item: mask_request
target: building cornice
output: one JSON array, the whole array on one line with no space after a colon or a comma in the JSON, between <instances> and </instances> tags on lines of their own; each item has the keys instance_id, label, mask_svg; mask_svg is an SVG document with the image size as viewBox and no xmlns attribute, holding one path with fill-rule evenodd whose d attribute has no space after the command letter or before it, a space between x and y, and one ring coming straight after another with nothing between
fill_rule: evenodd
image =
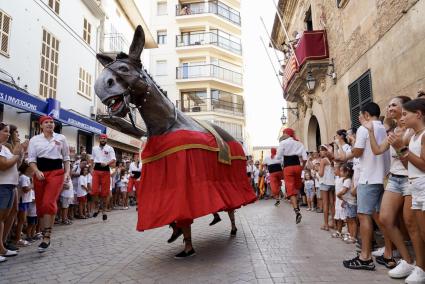
<instances>
[{"instance_id":1,"label":"building cornice","mask_svg":"<svg viewBox=\"0 0 425 284\"><path fill-rule=\"evenodd\" d=\"M130 23L135 30L138 25L141 25L144 31L145 35L145 48L157 48L158 46L154 39L143 18L138 7L137 6L134 0L117 0L118 3L121 7L123 11L124 11L130 22Z\"/></svg>"},{"instance_id":2,"label":"building cornice","mask_svg":"<svg viewBox=\"0 0 425 284\"><path fill-rule=\"evenodd\" d=\"M286 29L288 30L290 22L294 14L295 9L298 3L298 0L279 0L278 4L278 8ZM276 13L272 30L271 37L274 42L275 45L278 45L283 44L277 41L279 38L279 34L283 32L282 29L281 24L276 11Z\"/></svg>"},{"instance_id":3,"label":"building cornice","mask_svg":"<svg viewBox=\"0 0 425 284\"><path fill-rule=\"evenodd\" d=\"M94 0L82 0L82 1L94 16L99 19L103 19L105 17L105 13L100 4L100 3Z\"/></svg>"}]
</instances>

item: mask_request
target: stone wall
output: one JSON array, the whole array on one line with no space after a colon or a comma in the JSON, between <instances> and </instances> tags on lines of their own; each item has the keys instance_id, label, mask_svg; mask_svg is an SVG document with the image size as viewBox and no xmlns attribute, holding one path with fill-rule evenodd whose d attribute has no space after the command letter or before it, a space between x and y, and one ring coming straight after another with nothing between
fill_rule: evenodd
<instances>
[{"instance_id":1,"label":"stone wall","mask_svg":"<svg viewBox=\"0 0 425 284\"><path fill-rule=\"evenodd\" d=\"M330 142L337 129L350 127L351 123L348 96L348 86L367 71L371 70L373 100L383 108L392 96L401 95L415 96L418 89L425 89L425 28L425 0L349 0L345 8L337 8L335 1L299 0L288 28L290 34L295 30L303 30L305 13L311 5L314 29L321 29L326 28L328 37L330 56L335 61L335 70L338 78L335 85L329 77L324 80L318 82L314 95L320 99L315 100L311 107L297 120L294 115L289 114L289 125L295 128L307 147L308 133L309 120L313 114L319 122L322 142Z\"/></svg>"}]
</instances>

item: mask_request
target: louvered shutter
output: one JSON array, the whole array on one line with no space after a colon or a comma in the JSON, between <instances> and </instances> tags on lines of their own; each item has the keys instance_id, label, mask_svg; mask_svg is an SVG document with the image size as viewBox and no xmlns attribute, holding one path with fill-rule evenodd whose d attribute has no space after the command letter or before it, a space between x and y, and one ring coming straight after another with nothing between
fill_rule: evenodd
<instances>
[{"instance_id":1,"label":"louvered shutter","mask_svg":"<svg viewBox=\"0 0 425 284\"><path fill-rule=\"evenodd\" d=\"M366 104L373 101L372 96L371 75L369 70L367 72L354 82L348 87L349 91L349 95L350 111L352 127L358 128L360 125L358 118L361 107Z\"/></svg>"},{"instance_id":2,"label":"louvered shutter","mask_svg":"<svg viewBox=\"0 0 425 284\"><path fill-rule=\"evenodd\" d=\"M0 52L4 54L8 54L9 52L9 40L10 28L10 24L11 18L7 15L1 11L0 12Z\"/></svg>"}]
</instances>

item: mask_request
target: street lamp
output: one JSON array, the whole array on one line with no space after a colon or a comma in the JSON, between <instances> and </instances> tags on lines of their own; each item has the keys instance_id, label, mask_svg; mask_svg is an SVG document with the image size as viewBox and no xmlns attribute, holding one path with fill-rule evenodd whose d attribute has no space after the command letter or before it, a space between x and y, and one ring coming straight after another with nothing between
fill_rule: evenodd
<instances>
[{"instance_id":1,"label":"street lamp","mask_svg":"<svg viewBox=\"0 0 425 284\"><path fill-rule=\"evenodd\" d=\"M313 76L311 71L308 71L307 75L306 80L307 89L310 93L314 91L316 81L314 77Z\"/></svg>"},{"instance_id":2,"label":"street lamp","mask_svg":"<svg viewBox=\"0 0 425 284\"><path fill-rule=\"evenodd\" d=\"M286 125L287 121L287 118L284 112L284 108L283 107L283 112L281 118L280 117L282 124L282 125Z\"/></svg>"}]
</instances>

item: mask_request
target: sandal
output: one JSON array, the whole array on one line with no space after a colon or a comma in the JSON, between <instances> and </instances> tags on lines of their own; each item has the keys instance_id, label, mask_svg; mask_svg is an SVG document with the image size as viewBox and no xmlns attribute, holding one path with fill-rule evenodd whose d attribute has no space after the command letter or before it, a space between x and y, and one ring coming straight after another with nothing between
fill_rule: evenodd
<instances>
[{"instance_id":1,"label":"sandal","mask_svg":"<svg viewBox=\"0 0 425 284\"><path fill-rule=\"evenodd\" d=\"M343 235L339 232L338 231L334 232L331 236L333 238L341 238L342 236Z\"/></svg>"},{"instance_id":2,"label":"sandal","mask_svg":"<svg viewBox=\"0 0 425 284\"><path fill-rule=\"evenodd\" d=\"M344 260L343 263L344 267L351 269L360 270L375 270L375 266L373 261L372 259L368 260L361 260L359 256L356 256L355 258L348 260Z\"/></svg>"},{"instance_id":3,"label":"sandal","mask_svg":"<svg viewBox=\"0 0 425 284\"><path fill-rule=\"evenodd\" d=\"M329 226L323 225L319 228L322 230L329 231Z\"/></svg>"},{"instance_id":4,"label":"sandal","mask_svg":"<svg viewBox=\"0 0 425 284\"><path fill-rule=\"evenodd\" d=\"M38 247L38 251L39 253L43 253L49 248L50 244L50 238L52 229L50 226L49 228L45 228L43 231L43 240L39 246ZM47 239L48 239L48 243L44 240Z\"/></svg>"},{"instance_id":5,"label":"sandal","mask_svg":"<svg viewBox=\"0 0 425 284\"><path fill-rule=\"evenodd\" d=\"M72 224L72 220L71 222L68 218L67 220L65 220L61 223L64 225L71 225Z\"/></svg>"},{"instance_id":6,"label":"sandal","mask_svg":"<svg viewBox=\"0 0 425 284\"><path fill-rule=\"evenodd\" d=\"M375 258L376 262L380 264L385 266L386 268L391 269L395 268L397 266L397 262L393 259L395 258L386 258L382 255Z\"/></svg>"}]
</instances>

